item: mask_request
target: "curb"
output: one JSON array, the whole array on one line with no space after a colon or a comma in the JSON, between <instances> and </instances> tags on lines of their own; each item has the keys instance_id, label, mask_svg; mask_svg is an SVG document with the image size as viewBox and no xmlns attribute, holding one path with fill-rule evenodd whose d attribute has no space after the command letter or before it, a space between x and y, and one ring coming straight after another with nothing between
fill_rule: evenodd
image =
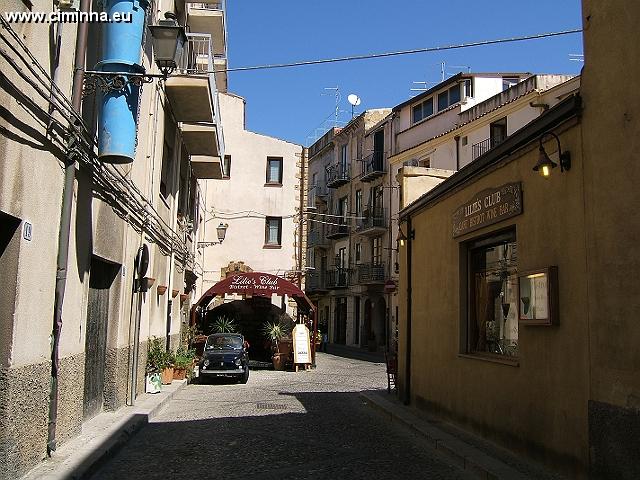
<instances>
[{"instance_id":1,"label":"curb","mask_svg":"<svg viewBox=\"0 0 640 480\"><path fill-rule=\"evenodd\" d=\"M406 410L378 395L364 392L359 393L367 404L387 417L391 422L399 424L422 437L430 447L446 457L450 462L478 478L490 480L507 479L512 480L528 478L520 472L493 457L466 443L428 422L417 417Z\"/></svg>"},{"instance_id":2,"label":"curb","mask_svg":"<svg viewBox=\"0 0 640 480\"><path fill-rule=\"evenodd\" d=\"M179 391L187 385L187 380L174 380L165 391L155 395L148 395L139 404L124 411L120 410L113 413L107 413L103 419L96 418L96 425L91 425L89 420L87 426L83 425L83 433L62 445L54 455L37 466L25 475L21 480L52 479L70 479L77 480L90 478L95 473L109 460L140 430L152 419L156 417L160 411L175 395ZM106 416L113 416L114 418L106 419Z\"/></svg>"}]
</instances>

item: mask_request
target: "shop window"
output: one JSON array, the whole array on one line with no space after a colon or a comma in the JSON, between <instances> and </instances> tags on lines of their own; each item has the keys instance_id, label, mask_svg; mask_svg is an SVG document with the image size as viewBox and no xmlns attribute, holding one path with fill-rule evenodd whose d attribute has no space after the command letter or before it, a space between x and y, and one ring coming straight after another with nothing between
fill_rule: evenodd
<instances>
[{"instance_id":1,"label":"shop window","mask_svg":"<svg viewBox=\"0 0 640 480\"><path fill-rule=\"evenodd\" d=\"M466 353L475 354L490 354L513 358L518 358L518 304L517 247L515 230L497 235L464 245L468 265L466 341Z\"/></svg>"}]
</instances>

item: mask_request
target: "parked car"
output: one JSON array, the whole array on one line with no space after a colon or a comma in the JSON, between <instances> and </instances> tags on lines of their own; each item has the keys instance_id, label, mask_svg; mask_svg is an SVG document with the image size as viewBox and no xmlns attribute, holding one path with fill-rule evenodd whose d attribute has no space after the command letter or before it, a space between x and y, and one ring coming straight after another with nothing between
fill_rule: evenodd
<instances>
[{"instance_id":1,"label":"parked car","mask_svg":"<svg viewBox=\"0 0 640 480\"><path fill-rule=\"evenodd\" d=\"M199 364L199 373L202 380L214 377L227 377L234 378L240 383L247 383L249 376L248 355L245 341L243 335L234 333L218 333L209 335L205 343L203 354Z\"/></svg>"}]
</instances>

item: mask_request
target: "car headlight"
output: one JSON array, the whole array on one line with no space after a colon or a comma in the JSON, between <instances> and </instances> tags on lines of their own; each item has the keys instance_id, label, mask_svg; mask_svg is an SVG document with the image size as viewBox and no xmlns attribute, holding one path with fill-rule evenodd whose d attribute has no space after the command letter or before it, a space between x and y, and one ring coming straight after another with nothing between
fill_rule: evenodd
<instances>
[{"instance_id":1,"label":"car headlight","mask_svg":"<svg viewBox=\"0 0 640 480\"><path fill-rule=\"evenodd\" d=\"M234 362L236 364L234 365L240 366L242 363L242 361L240 357L239 357L237 358L236 358Z\"/></svg>"},{"instance_id":2,"label":"car headlight","mask_svg":"<svg viewBox=\"0 0 640 480\"><path fill-rule=\"evenodd\" d=\"M205 367L209 366L210 362L209 359L205 359L203 363L203 364Z\"/></svg>"}]
</instances>

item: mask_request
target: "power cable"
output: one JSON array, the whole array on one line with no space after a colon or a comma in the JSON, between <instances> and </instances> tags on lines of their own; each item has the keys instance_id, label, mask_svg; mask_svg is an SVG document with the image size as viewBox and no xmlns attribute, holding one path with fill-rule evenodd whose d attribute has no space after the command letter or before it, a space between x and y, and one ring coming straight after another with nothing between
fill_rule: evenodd
<instances>
[{"instance_id":1,"label":"power cable","mask_svg":"<svg viewBox=\"0 0 640 480\"><path fill-rule=\"evenodd\" d=\"M230 72L285 68L312 65L370 59L441 51L474 47L539 39L572 34L583 32L582 28L561 31L552 32L523 36L499 39L488 40L465 43L398 51L373 54L354 55L350 56L333 58L273 64L228 68L223 71Z\"/></svg>"}]
</instances>

